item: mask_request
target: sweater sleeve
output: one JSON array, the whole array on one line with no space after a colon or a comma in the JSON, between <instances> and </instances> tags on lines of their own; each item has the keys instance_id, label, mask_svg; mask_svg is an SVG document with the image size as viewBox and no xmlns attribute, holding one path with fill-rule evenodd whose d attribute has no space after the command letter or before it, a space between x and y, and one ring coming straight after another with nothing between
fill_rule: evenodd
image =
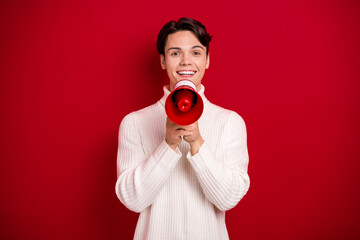
<instances>
[{"instance_id":1,"label":"sweater sleeve","mask_svg":"<svg viewBox=\"0 0 360 240\"><path fill-rule=\"evenodd\" d=\"M199 150L199 152L193 156L189 153L188 153L187 157L196 173L201 186L206 197L221 211L226 211L236 206L249 189L250 181L247 171L249 158L247 148L247 136L245 123L241 117L236 112L231 112L230 116L222 137L221 138L220 154L217 154L218 158L216 158L210 147L206 142L206 140Z\"/></svg>"},{"instance_id":2,"label":"sweater sleeve","mask_svg":"<svg viewBox=\"0 0 360 240\"><path fill-rule=\"evenodd\" d=\"M151 205L163 186L178 161L181 157L181 153L177 148L177 151L172 150L164 140L160 144L154 152L150 156L146 156L141 141L141 137L137 128L136 120L134 113L126 116L122 121L120 125L117 159L117 173L118 177L115 188L116 195L124 205L129 209L135 212L141 212L150 205Z\"/></svg>"}]
</instances>

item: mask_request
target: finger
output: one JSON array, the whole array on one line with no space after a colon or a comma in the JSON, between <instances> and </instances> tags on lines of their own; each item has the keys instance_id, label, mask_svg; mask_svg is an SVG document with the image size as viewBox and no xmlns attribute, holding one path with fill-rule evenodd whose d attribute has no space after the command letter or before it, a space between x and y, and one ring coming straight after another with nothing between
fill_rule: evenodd
<instances>
[{"instance_id":1,"label":"finger","mask_svg":"<svg viewBox=\"0 0 360 240\"><path fill-rule=\"evenodd\" d=\"M192 142L194 140L192 136L186 135L188 136L183 136L183 140L187 142Z\"/></svg>"},{"instance_id":2,"label":"finger","mask_svg":"<svg viewBox=\"0 0 360 240\"><path fill-rule=\"evenodd\" d=\"M187 128L189 127L175 124L176 128L176 130L189 130Z\"/></svg>"},{"instance_id":3,"label":"finger","mask_svg":"<svg viewBox=\"0 0 360 240\"><path fill-rule=\"evenodd\" d=\"M178 130L180 131L176 131L175 135L177 136L175 137L180 136L185 136L193 134L192 133L188 131L184 130Z\"/></svg>"},{"instance_id":4,"label":"finger","mask_svg":"<svg viewBox=\"0 0 360 240\"><path fill-rule=\"evenodd\" d=\"M196 126L192 124L192 125L187 126L187 129L185 130L191 131L195 129L196 127Z\"/></svg>"},{"instance_id":5,"label":"finger","mask_svg":"<svg viewBox=\"0 0 360 240\"><path fill-rule=\"evenodd\" d=\"M178 132L180 135L186 137L187 136L191 136L194 134L190 131L182 130Z\"/></svg>"},{"instance_id":6,"label":"finger","mask_svg":"<svg viewBox=\"0 0 360 240\"><path fill-rule=\"evenodd\" d=\"M178 125L171 120L167 117L167 123L172 126L177 125L175 126L180 126Z\"/></svg>"},{"instance_id":7,"label":"finger","mask_svg":"<svg viewBox=\"0 0 360 240\"><path fill-rule=\"evenodd\" d=\"M168 117L167 119L167 123L169 126L173 126L176 125L176 124L172 122Z\"/></svg>"},{"instance_id":8,"label":"finger","mask_svg":"<svg viewBox=\"0 0 360 240\"><path fill-rule=\"evenodd\" d=\"M173 122L167 117L167 124L172 127L181 128L185 129L186 126L179 125Z\"/></svg>"}]
</instances>

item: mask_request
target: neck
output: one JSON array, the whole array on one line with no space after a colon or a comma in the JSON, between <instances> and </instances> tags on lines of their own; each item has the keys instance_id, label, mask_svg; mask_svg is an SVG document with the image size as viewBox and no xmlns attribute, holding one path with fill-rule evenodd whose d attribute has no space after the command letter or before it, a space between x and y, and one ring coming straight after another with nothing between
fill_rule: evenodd
<instances>
[{"instance_id":1,"label":"neck","mask_svg":"<svg viewBox=\"0 0 360 240\"><path fill-rule=\"evenodd\" d=\"M174 86L176 86L171 84L165 87L171 92L174 90ZM198 93L201 89L201 84L197 84L199 85L196 85L196 89Z\"/></svg>"}]
</instances>

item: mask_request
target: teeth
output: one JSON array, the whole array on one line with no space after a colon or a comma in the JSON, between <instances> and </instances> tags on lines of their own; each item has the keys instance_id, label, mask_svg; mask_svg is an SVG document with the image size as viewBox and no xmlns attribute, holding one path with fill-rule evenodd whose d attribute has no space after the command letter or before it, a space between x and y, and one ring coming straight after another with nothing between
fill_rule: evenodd
<instances>
[{"instance_id":1,"label":"teeth","mask_svg":"<svg viewBox=\"0 0 360 240\"><path fill-rule=\"evenodd\" d=\"M192 71L179 71L178 74L183 75L193 75L196 73Z\"/></svg>"}]
</instances>

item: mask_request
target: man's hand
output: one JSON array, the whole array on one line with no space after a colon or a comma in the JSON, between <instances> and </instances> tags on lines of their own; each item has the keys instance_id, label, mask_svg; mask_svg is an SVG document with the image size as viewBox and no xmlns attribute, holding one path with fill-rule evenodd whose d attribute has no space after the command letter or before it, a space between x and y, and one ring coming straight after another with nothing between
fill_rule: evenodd
<instances>
[{"instance_id":1,"label":"man's hand","mask_svg":"<svg viewBox=\"0 0 360 240\"><path fill-rule=\"evenodd\" d=\"M191 150L191 154L194 155L198 152L204 141L201 136L199 131L198 122L195 123L187 126L181 126L174 123L170 120L167 117L166 128L166 139L165 139L169 146L174 150L178 147L182 140L182 135L184 140L190 144Z\"/></svg>"}]
</instances>

